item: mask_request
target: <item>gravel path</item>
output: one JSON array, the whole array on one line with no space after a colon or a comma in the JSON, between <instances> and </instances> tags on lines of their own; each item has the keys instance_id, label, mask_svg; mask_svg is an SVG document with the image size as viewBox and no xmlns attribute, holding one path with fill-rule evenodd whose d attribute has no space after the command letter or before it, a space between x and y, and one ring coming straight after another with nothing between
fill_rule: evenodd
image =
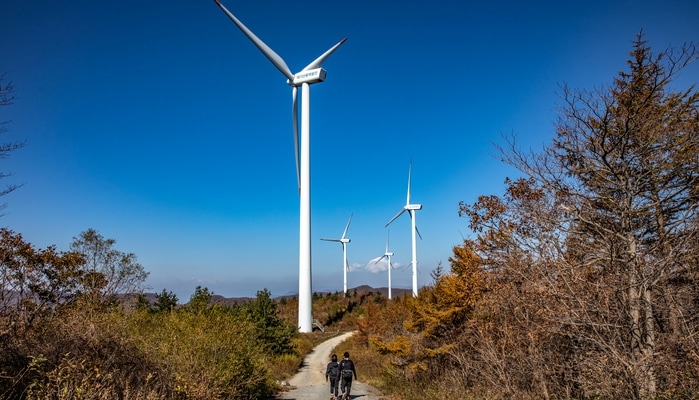
<instances>
[{"instance_id":1,"label":"gravel path","mask_svg":"<svg viewBox=\"0 0 699 400\"><path fill-rule=\"evenodd\" d=\"M313 351L305 357L302 367L296 375L289 380L290 390L283 392L276 399L295 400L321 400L330 398L330 394L329 383L325 383L325 373L327 364L330 360L330 356L333 349L354 333L350 332L330 339L315 347ZM351 393L351 399L366 400L380 400L382 395L374 388L355 379L352 384ZM357 365L358 377L361 378L361 365ZM341 352L337 355L341 359Z\"/></svg>"}]
</instances>

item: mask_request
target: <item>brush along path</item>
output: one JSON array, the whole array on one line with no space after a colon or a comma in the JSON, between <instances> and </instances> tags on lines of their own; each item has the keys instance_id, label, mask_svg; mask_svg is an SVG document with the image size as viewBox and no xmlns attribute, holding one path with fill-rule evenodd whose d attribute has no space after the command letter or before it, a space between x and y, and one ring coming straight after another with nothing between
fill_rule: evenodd
<instances>
[{"instance_id":1,"label":"brush along path","mask_svg":"<svg viewBox=\"0 0 699 400\"><path fill-rule=\"evenodd\" d=\"M330 355L334 348L354 333L350 332L330 339L320 344L311 351L305 358L302 367L297 374L288 381L292 389L280 394L276 399L295 400L315 400L330 399L330 393L329 384L325 380L325 375L327 364L330 360ZM382 398L379 393L378 390L360 381L354 380L352 384L351 393L351 399L368 400L379 400ZM361 378L361 365L357 365L358 376ZM338 358L342 359L342 352L338 352Z\"/></svg>"}]
</instances>

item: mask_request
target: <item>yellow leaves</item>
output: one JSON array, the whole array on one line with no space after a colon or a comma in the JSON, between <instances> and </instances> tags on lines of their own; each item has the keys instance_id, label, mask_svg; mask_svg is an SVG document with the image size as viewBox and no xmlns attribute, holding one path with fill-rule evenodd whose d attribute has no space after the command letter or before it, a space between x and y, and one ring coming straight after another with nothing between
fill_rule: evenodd
<instances>
[{"instance_id":1,"label":"yellow leaves","mask_svg":"<svg viewBox=\"0 0 699 400\"><path fill-rule=\"evenodd\" d=\"M405 357L410 355L411 341L408 337L402 336L396 336L392 338L392 340L387 341L383 341L376 336L372 336L369 340L376 348L379 353L384 355L388 354L401 357Z\"/></svg>"},{"instance_id":2,"label":"yellow leaves","mask_svg":"<svg viewBox=\"0 0 699 400\"><path fill-rule=\"evenodd\" d=\"M442 302L450 303L455 303L465 307L467 306L472 307L482 298L483 294L489 290L488 276L484 269L484 260L466 243L462 246L457 246L453 248L454 256L449 259L451 266L452 274L447 276L436 286L438 298L443 298Z\"/></svg>"},{"instance_id":3,"label":"yellow leaves","mask_svg":"<svg viewBox=\"0 0 699 400\"><path fill-rule=\"evenodd\" d=\"M472 273L479 269L482 262L481 258L471 248L464 244L465 245L453 247L453 256L449 258L452 273L459 275L463 275Z\"/></svg>"},{"instance_id":4,"label":"yellow leaves","mask_svg":"<svg viewBox=\"0 0 699 400\"><path fill-rule=\"evenodd\" d=\"M485 289L485 279L477 273L462 276L452 275L445 276L435 287L438 308L447 311L452 308L460 308L462 309L474 307L477 303Z\"/></svg>"},{"instance_id":5,"label":"yellow leaves","mask_svg":"<svg viewBox=\"0 0 699 400\"><path fill-rule=\"evenodd\" d=\"M449 354L449 352L453 347L453 345L445 345L435 349L424 347L422 340L421 335L415 335L411 336L403 335L398 335L387 340L383 340L376 336L370 337L370 342L380 354L390 356L392 365L414 374L428 371L430 360L431 359Z\"/></svg>"},{"instance_id":6,"label":"yellow leaves","mask_svg":"<svg viewBox=\"0 0 699 400\"><path fill-rule=\"evenodd\" d=\"M427 357L432 358L436 357L441 356L449 355L452 350L456 347L457 347L455 343L451 342L453 343L448 343L441 346L437 348L431 349L425 349L424 353Z\"/></svg>"},{"instance_id":7,"label":"yellow leaves","mask_svg":"<svg viewBox=\"0 0 699 400\"><path fill-rule=\"evenodd\" d=\"M426 369L428 369L426 364L422 362L417 362L408 366L408 368L414 372L419 372L417 371L424 372L428 370Z\"/></svg>"}]
</instances>

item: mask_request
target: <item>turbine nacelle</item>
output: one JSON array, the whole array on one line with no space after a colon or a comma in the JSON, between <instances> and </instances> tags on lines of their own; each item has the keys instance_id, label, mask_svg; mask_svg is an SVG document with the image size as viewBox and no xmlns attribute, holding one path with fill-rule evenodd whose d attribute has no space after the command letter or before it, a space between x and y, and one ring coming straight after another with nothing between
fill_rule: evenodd
<instances>
[{"instance_id":1,"label":"turbine nacelle","mask_svg":"<svg viewBox=\"0 0 699 400\"><path fill-rule=\"evenodd\" d=\"M422 204L408 204L404 206L405 211L406 210L421 210L422 208Z\"/></svg>"},{"instance_id":2,"label":"turbine nacelle","mask_svg":"<svg viewBox=\"0 0 699 400\"><path fill-rule=\"evenodd\" d=\"M316 69L304 70L294 75L294 80L287 80L287 83L291 86L300 86L304 83L312 84L317 83L323 82L326 77L326 71L322 68L314 68Z\"/></svg>"}]
</instances>

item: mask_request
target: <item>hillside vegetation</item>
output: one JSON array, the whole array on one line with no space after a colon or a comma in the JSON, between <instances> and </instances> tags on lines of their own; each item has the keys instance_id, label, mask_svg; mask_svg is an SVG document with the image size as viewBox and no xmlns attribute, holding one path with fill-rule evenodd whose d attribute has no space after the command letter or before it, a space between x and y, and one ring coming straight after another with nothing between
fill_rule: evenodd
<instances>
[{"instance_id":1,"label":"hillside vegetation","mask_svg":"<svg viewBox=\"0 0 699 400\"><path fill-rule=\"evenodd\" d=\"M119 296L113 289L120 287L135 287L147 276L132 254L123 254L113 249L114 240L106 240L94 230L83 232L76 241L81 249L60 253L53 248L36 249L18 234L3 228L0 233L0 336L0 399L266 399L280 390L280 381L287 379L297 371L304 357L315 345L345 329L352 329L365 297L351 294L347 297L337 294L315 295L314 314L326 328L326 333L298 334L295 323L297 304L296 299L273 300L267 290L258 291L256 298L240 304L218 304L212 300L213 294L206 288L197 287L186 305L179 305L176 296L164 290L150 303L145 296Z\"/></svg>"}]
</instances>

